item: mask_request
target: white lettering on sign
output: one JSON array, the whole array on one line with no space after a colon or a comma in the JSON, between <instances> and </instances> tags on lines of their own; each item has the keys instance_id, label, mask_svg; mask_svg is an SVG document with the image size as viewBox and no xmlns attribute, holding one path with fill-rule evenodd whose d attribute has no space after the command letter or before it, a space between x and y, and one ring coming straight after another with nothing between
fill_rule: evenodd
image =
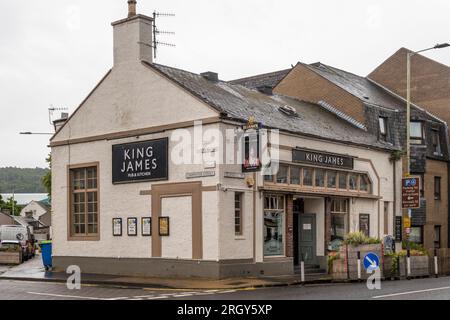
<instances>
[{"instance_id":1,"label":"white lettering on sign","mask_svg":"<svg viewBox=\"0 0 450 320\"><path fill-rule=\"evenodd\" d=\"M312 229L312 225L310 224L303 224L303 230L311 230Z\"/></svg>"},{"instance_id":2,"label":"white lettering on sign","mask_svg":"<svg viewBox=\"0 0 450 320\"><path fill-rule=\"evenodd\" d=\"M150 172L141 172L141 171L157 170L157 159L153 158L154 154L153 151L153 147L149 147L136 148L128 149L124 150L123 155L123 161L121 171L122 173L126 173L129 177L134 177L146 175L150 175Z\"/></svg>"},{"instance_id":3,"label":"white lettering on sign","mask_svg":"<svg viewBox=\"0 0 450 320\"><path fill-rule=\"evenodd\" d=\"M312 162L325 164L337 166L343 166L344 164L344 159L341 157L335 156L331 156L318 154L306 153L305 158L306 156L306 160Z\"/></svg>"}]
</instances>

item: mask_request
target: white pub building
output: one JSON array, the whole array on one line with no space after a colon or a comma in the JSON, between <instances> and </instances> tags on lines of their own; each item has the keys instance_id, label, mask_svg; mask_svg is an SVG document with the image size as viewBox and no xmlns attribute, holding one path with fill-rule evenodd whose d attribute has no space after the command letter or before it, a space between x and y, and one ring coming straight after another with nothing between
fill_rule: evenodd
<instances>
[{"instance_id":1,"label":"white pub building","mask_svg":"<svg viewBox=\"0 0 450 320\"><path fill-rule=\"evenodd\" d=\"M361 231L377 239L392 234L395 215L401 215L400 196L401 163L389 160L395 148L366 132L363 125L317 105L220 81L215 73L207 72L200 75L153 63L152 58L152 18L135 13L135 1L129 1L129 17L112 23L114 34L114 65L76 110L58 129L50 143L52 151L52 187L53 265L60 272L70 265L77 265L86 273L150 276L186 276L210 278L293 274L302 259L307 265L325 268L327 254L336 248L348 232ZM269 164L272 171L262 168Z\"/></svg>"}]
</instances>

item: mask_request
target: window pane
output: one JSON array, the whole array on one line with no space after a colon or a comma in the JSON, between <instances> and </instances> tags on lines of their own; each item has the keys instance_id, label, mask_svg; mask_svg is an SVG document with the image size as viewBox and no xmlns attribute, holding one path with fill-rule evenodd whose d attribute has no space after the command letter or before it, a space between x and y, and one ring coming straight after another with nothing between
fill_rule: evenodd
<instances>
[{"instance_id":1,"label":"window pane","mask_svg":"<svg viewBox=\"0 0 450 320\"><path fill-rule=\"evenodd\" d=\"M409 240L412 242L421 244L422 242L422 228L420 227L411 227L410 231Z\"/></svg>"},{"instance_id":2,"label":"window pane","mask_svg":"<svg viewBox=\"0 0 450 320\"><path fill-rule=\"evenodd\" d=\"M410 125L410 137L412 138L416 138L421 139L422 137L423 132L422 129L422 123L420 122L411 122Z\"/></svg>"},{"instance_id":3,"label":"window pane","mask_svg":"<svg viewBox=\"0 0 450 320\"><path fill-rule=\"evenodd\" d=\"M369 219L370 221L370 216L367 214L360 214L359 219L359 228L360 232L361 232L368 237L370 236L370 224Z\"/></svg>"},{"instance_id":4,"label":"window pane","mask_svg":"<svg viewBox=\"0 0 450 320\"><path fill-rule=\"evenodd\" d=\"M346 233L346 215L342 214L332 214L331 217L331 240L344 240L344 237Z\"/></svg>"},{"instance_id":5,"label":"window pane","mask_svg":"<svg viewBox=\"0 0 450 320\"><path fill-rule=\"evenodd\" d=\"M306 186L312 186L313 182L312 177L313 170L310 168L303 168L303 185Z\"/></svg>"},{"instance_id":6,"label":"window pane","mask_svg":"<svg viewBox=\"0 0 450 320\"><path fill-rule=\"evenodd\" d=\"M284 248L283 237L283 218L284 214L282 212L268 211L264 211L264 256L274 256L283 255L284 253L283 246Z\"/></svg>"},{"instance_id":7,"label":"window pane","mask_svg":"<svg viewBox=\"0 0 450 320\"><path fill-rule=\"evenodd\" d=\"M290 170L290 183L292 184L299 185L300 183L300 168L298 167L291 167Z\"/></svg>"},{"instance_id":8,"label":"window pane","mask_svg":"<svg viewBox=\"0 0 450 320\"><path fill-rule=\"evenodd\" d=\"M366 192L370 192L370 181L367 175L363 175L361 176L360 185L360 190Z\"/></svg>"},{"instance_id":9,"label":"window pane","mask_svg":"<svg viewBox=\"0 0 450 320\"><path fill-rule=\"evenodd\" d=\"M287 183L288 166L284 165L280 165L279 168L279 170L277 176L277 183Z\"/></svg>"},{"instance_id":10,"label":"window pane","mask_svg":"<svg viewBox=\"0 0 450 320\"><path fill-rule=\"evenodd\" d=\"M273 182L273 176L271 175L265 175L264 177L264 181L267 182Z\"/></svg>"},{"instance_id":11,"label":"window pane","mask_svg":"<svg viewBox=\"0 0 450 320\"><path fill-rule=\"evenodd\" d=\"M339 189L347 189L347 174L342 172L340 172L339 175Z\"/></svg>"},{"instance_id":12,"label":"window pane","mask_svg":"<svg viewBox=\"0 0 450 320\"><path fill-rule=\"evenodd\" d=\"M352 190L357 190L357 182L358 176L355 174L350 174L349 177L349 189Z\"/></svg>"},{"instance_id":13,"label":"window pane","mask_svg":"<svg viewBox=\"0 0 450 320\"><path fill-rule=\"evenodd\" d=\"M379 117L379 124L380 134L382 135L386 135L386 119L382 117Z\"/></svg>"},{"instance_id":14,"label":"window pane","mask_svg":"<svg viewBox=\"0 0 450 320\"><path fill-rule=\"evenodd\" d=\"M324 187L325 174L325 170L320 169L316 169L315 172L315 186L318 187Z\"/></svg>"},{"instance_id":15,"label":"window pane","mask_svg":"<svg viewBox=\"0 0 450 320\"><path fill-rule=\"evenodd\" d=\"M327 187L330 188L336 188L337 184L337 172L335 171L328 171L327 174Z\"/></svg>"}]
</instances>

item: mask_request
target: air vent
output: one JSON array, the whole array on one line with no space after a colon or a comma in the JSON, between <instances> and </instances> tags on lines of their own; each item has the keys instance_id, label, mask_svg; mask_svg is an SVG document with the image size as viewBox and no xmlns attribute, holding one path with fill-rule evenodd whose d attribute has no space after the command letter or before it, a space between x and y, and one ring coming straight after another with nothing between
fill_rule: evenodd
<instances>
[{"instance_id":1,"label":"air vent","mask_svg":"<svg viewBox=\"0 0 450 320\"><path fill-rule=\"evenodd\" d=\"M290 116L298 116L297 111L293 107L288 105L284 105L284 106L279 107L279 110L283 113Z\"/></svg>"}]
</instances>

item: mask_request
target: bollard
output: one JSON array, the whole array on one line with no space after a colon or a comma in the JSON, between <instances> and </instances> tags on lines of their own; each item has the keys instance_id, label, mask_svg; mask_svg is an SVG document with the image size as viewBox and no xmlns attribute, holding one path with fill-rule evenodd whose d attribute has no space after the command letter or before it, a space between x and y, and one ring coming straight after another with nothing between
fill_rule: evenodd
<instances>
[{"instance_id":1,"label":"bollard","mask_svg":"<svg viewBox=\"0 0 450 320\"><path fill-rule=\"evenodd\" d=\"M408 281L410 279L411 271L410 256L410 251L408 248L407 253L407 262L406 260L407 266L407 277Z\"/></svg>"},{"instance_id":2,"label":"bollard","mask_svg":"<svg viewBox=\"0 0 450 320\"><path fill-rule=\"evenodd\" d=\"M438 278L438 264L437 249L435 249L434 252L434 263L435 277Z\"/></svg>"},{"instance_id":3,"label":"bollard","mask_svg":"<svg viewBox=\"0 0 450 320\"><path fill-rule=\"evenodd\" d=\"M361 280L361 264L360 255L360 251L358 251L357 254L357 272L358 280Z\"/></svg>"},{"instance_id":4,"label":"bollard","mask_svg":"<svg viewBox=\"0 0 450 320\"><path fill-rule=\"evenodd\" d=\"M301 265L301 282L305 282L305 277L304 262L302 258Z\"/></svg>"}]
</instances>

